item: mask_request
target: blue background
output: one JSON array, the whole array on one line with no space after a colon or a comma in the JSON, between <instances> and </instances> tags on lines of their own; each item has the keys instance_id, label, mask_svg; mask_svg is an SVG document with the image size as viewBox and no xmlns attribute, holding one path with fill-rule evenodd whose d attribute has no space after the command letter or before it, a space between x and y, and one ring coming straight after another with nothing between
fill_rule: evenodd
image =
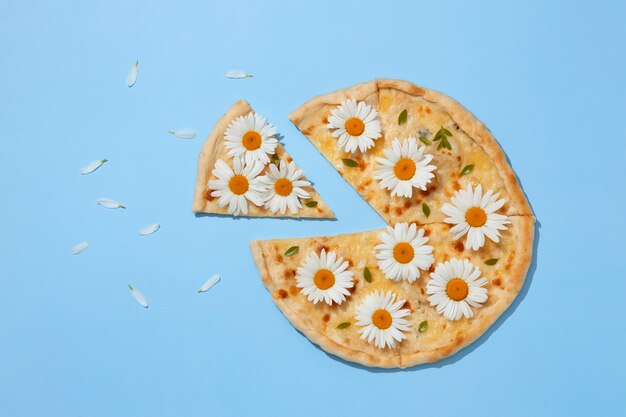
<instances>
[{"instance_id":1,"label":"blue background","mask_svg":"<svg viewBox=\"0 0 626 417\"><path fill-rule=\"evenodd\" d=\"M625 243L624 199L625 181L626 7L624 2L391 2L222 2L106 1L43 2L2 0L0 7L0 119L2 146L0 153L0 415L5 416L98 416L539 415L625 415ZM330 357L293 329L273 304L259 278L247 245L250 239L331 234L381 228L385 223L341 178L289 121L286 115L310 97L377 77L403 78L451 94L486 122L507 152L541 223L536 255L522 295L494 328L468 349L437 364L398 371L367 369ZM193 216L190 209L196 174L197 153L217 118L240 97L279 126L287 149L316 183L317 189L335 211L339 221L250 220ZM77 170L91 160L105 157L111 161L95 173L82 177ZM128 210L108 210L94 204L102 196L125 202ZM222 282L204 295L196 290L213 272L222 274ZM137 58L140 62L138 83L131 90L124 85L128 70ZM143 310L128 292L130 282L148 297L151 307ZM193 128L199 136L190 141L173 138L168 129ZM222 73L232 68L251 72L255 78L228 81ZM139 237L138 229L156 221L163 226L155 235ZM86 239L92 244L82 255L70 256L70 248Z\"/></svg>"}]
</instances>

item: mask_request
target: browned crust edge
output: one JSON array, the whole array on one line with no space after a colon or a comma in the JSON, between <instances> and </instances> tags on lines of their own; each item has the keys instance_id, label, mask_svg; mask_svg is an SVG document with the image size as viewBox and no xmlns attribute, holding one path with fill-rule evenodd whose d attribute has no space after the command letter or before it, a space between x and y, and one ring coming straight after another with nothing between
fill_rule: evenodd
<instances>
[{"instance_id":1,"label":"browned crust edge","mask_svg":"<svg viewBox=\"0 0 626 417\"><path fill-rule=\"evenodd\" d=\"M487 154L494 162L503 179L506 188L517 210L517 215L534 215L516 175L510 165L502 148L486 126L468 110L455 100L445 94L418 86L407 81L388 79L376 79L327 94L315 97L305 103L289 115L290 120L298 127L307 114L322 105L339 103L348 98L362 100L382 88L395 89L410 95L421 97L444 108L458 125L464 131L484 149Z\"/></svg>"},{"instance_id":2,"label":"browned crust edge","mask_svg":"<svg viewBox=\"0 0 626 417\"><path fill-rule=\"evenodd\" d=\"M401 360L400 356L386 357L374 356L365 352L347 348L338 344L312 326L305 320L293 311L285 301L273 298L274 302L279 309L294 327L301 332L313 343L317 345L322 349L327 352L349 361L359 363L371 367L394 368L401 367ZM250 246L254 261L260 273L263 282L267 289L272 281L266 261L261 243L263 241L251 241Z\"/></svg>"},{"instance_id":3,"label":"browned crust edge","mask_svg":"<svg viewBox=\"0 0 626 417\"><path fill-rule=\"evenodd\" d=\"M227 128L231 121L240 116L246 115L254 110L251 107L244 99L238 101L230 108L225 113L217 122L212 130L208 135L199 154L197 177L192 205L192 211L196 213L225 214L225 210L220 211L207 207L207 203L204 194L210 173L218 157L219 148L222 144L221 140L223 133ZM322 199L314 188L310 187L318 196L320 210L313 212L302 213L302 210L295 214L288 213L283 215L266 210L262 210L255 207L250 207L249 215L241 215L237 217L269 217L292 218L320 218L335 219L334 213ZM276 149L288 155L280 143Z\"/></svg>"}]
</instances>

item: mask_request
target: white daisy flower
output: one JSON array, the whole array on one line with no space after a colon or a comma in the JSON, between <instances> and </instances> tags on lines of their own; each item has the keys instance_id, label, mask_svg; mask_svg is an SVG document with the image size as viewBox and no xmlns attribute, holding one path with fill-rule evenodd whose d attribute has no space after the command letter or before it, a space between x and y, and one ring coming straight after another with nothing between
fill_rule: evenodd
<instances>
[{"instance_id":1,"label":"white daisy flower","mask_svg":"<svg viewBox=\"0 0 626 417\"><path fill-rule=\"evenodd\" d=\"M431 295L428 299L431 306L436 306L437 313L442 314L449 320L457 320L464 316L468 318L474 317L471 307L480 308L487 299L487 289L483 287L487 282L486 278L481 277L481 270L467 260L452 259L443 263L439 263L434 272L430 273L431 279L427 284L427 294Z\"/></svg>"},{"instance_id":2,"label":"white daisy flower","mask_svg":"<svg viewBox=\"0 0 626 417\"><path fill-rule=\"evenodd\" d=\"M420 275L420 270L428 270L434 261L433 247L425 243L430 239L424 236L425 232L423 228L418 230L413 222L409 227L408 223L398 223L393 227L389 226L378 235L382 243L376 246L378 265L387 278L396 281L406 280L410 283L414 282Z\"/></svg>"},{"instance_id":3,"label":"white daisy flower","mask_svg":"<svg viewBox=\"0 0 626 417\"><path fill-rule=\"evenodd\" d=\"M241 157L248 163L255 161L260 161L265 165L269 163L270 159L268 155L273 155L278 142L275 137L276 129L272 124L268 123L266 118L251 111L248 115L241 116L232 121L225 132L225 136L226 146L229 150L227 155L234 158Z\"/></svg>"},{"instance_id":4,"label":"white daisy flower","mask_svg":"<svg viewBox=\"0 0 626 417\"><path fill-rule=\"evenodd\" d=\"M454 235L453 240L457 240L467 233L466 246L474 250L481 248L485 243L485 236L498 244L500 236L500 230L507 230L506 224L510 223L507 216L494 213L506 203L505 199L498 200L499 193L493 194L493 190L489 190L483 195L480 183L473 191L471 183L466 190L457 190L451 200L452 204L447 203L443 205L442 212L448 216L444 221L455 226L449 231Z\"/></svg>"},{"instance_id":5,"label":"white daisy flower","mask_svg":"<svg viewBox=\"0 0 626 417\"><path fill-rule=\"evenodd\" d=\"M331 111L331 115L328 119L329 123L327 126L331 129L337 129L332 132L333 137L339 137L338 144L345 152L354 152L358 149L363 153L374 146L374 140L378 139L381 135L381 128L379 120L377 118L378 113L371 106L364 102L357 102L353 99L348 99Z\"/></svg>"},{"instance_id":6,"label":"white daisy flower","mask_svg":"<svg viewBox=\"0 0 626 417\"><path fill-rule=\"evenodd\" d=\"M284 215L288 207L291 214L296 214L302 206L300 199L306 199L310 198L310 194L301 187L307 187L311 185L309 181L302 179L304 172L292 161L288 164L282 159L278 168L275 164L268 164L269 171L265 175L259 178L259 182L265 187L262 198L265 203L265 207L269 209L274 213L279 212Z\"/></svg>"},{"instance_id":7,"label":"white daisy flower","mask_svg":"<svg viewBox=\"0 0 626 417\"><path fill-rule=\"evenodd\" d=\"M260 185L258 176L264 168L263 164L257 161L247 164L238 157L233 160L233 169L225 162L220 159L216 162L215 167L212 172L217 179L208 181L208 188L212 190L211 196L218 197L217 204L221 207L228 205L228 213L236 216L240 214L248 215L248 201L258 206L262 205L263 201L261 197L264 187Z\"/></svg>"},{"instance_id":8,"label":"white daisy flower","mask_svg":"<svg viewBox=\"0 0 626 417\"><path fill-rule=\"evenodd\" d=\"M409 330L409 322L404 318L410 314L410 310L400 308L405 304L405 300L400 300L396 301L396 295L389 290L386 294L382 291L378 292L376 291L365 297L363 301L357 308L356 325L364 327L357 332L361 333L361 339L367 339L368 344L374 342L375 346L382 349L388 347L395 348L396 342L400 342L407 337L401 332Z\"/></svg>"},{"instance_id":9,"label":"white daisy flower","mask_svg":"<svg viewBox=\"0 0 626 417\"><path fill-rule=\"evenodd\" d=\"M414 187L426 191L426 186L434 176L433 172L437 167L433 165L429 165L433 158L431 154L424 153L425 146L418 147L416 139L412 137L401 142L397 139L393 140L391 147L383 150L386 158L376 157L377 165L374 177L380 181L380 188L385 188L391 191L392 196L412 197Z\"/></svg>"},{"instance_id":10,"label":"white daisy flower","mask_svg":"<svg viewBox=\"0 0 626 417\"><path fill-rule=\"evenodd\" d=\"M333 302L340 305L350 294L348 289L354 286L353 279L354 273L348 269L349 263L332 251L326 252L323 248L319 256L314 252L311 253L297 270L296 279L298 288L302 288L301 293L309 298L307 299L315 304L323 300L330 306Z\"/></svg>"}]
</instances>

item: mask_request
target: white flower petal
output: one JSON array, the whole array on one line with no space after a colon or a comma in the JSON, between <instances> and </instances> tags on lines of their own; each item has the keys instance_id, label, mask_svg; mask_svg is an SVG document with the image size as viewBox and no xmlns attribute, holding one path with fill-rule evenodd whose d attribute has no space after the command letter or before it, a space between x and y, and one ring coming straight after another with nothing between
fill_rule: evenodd
<instances>
[{"instance_id":1,"label":"white flower petal","mask_svg":"<svg viewBox=\"0 0 626 417\"><path fill-rule=\"evenodd\" d=\"M204 283L202 285L197 292L202 293L207 291L220 281L221 279L220 275L216 274L215 274Z\"/></svg>"},{"instance_id":2,"label":"white flower petal","mask_svg":"<svg viewBox=\"0 0 626 417\"><path fill-rule=\"evenodd\" d=\"M102 198L96 201L98 202L96 203L106 208L112 209L116 209L121 208L125 209L126 207L122 204L114 200L106 198Z\"/></svg>"},{"instance_id":3,"label":"white flower petal","mask_svg":"<svg viewBox=\"0 0 626 417\"><path fill-rule=\"evenodd\" d=\"M142 307L147 308L149 307L148 301L146 299L139 291L129 284L128 286L131 292L131 293L135 299Z\"/></svg>"},{"instance_id":4,"label":"white flower petal","mask_svg":"<svg viewBox=\"0 0 626 417\"><path fill-rule=\"evenodd\" d=\"M154 223L139 230L139 234L143 236L144 235L149 235L155 232L160 229L160 224L156 223Z\"/></svg>"},{"instance_id":5,"label":"white flower petal","mask_svg":"<svg viewBox=\"0 0 626 417\"><path fill-rule=\"evenodd\" d=\"M71 250L71 254L74 255L76 255L80 253L86 249L89 245L88 241L83 241L77 245Z\"/></svg>"},{"instance_id":6,"label":"white flower petal","mask_svg":"<svg viewBox=\"0 0 626 417\"><path fill-rule=\"evenodd\" d=\"M253 75L240 70L229 70L224 73L224 74L226 78L235 79L239 79L251 77Z\"/></svg>"},{"instance_id":7,"label":"white flower petal","mask_svg":"<svg viewBox=\"0 0 626 417\"><path fill-rule=\"evenodd\" d=\"M82 175L84 175L89 174L95 171L105 163L109 161L106 159L99 159L101 160L96 160L91 162L85 166L80 169L81 176Z\"/></svg>"},{"instance_id":8,"label":"white flower petal","mask_svg":"<svg viewBox=\"0 0 626 417\"><path fill-rule=\"evenodd\" d=\"M138 61L135 61L135 62L132 66L128 74L126 84L129 88L134 86L136 82L138 75Z\"/></svg>"},{"instance_id":9,"label":"white flower petal","mask_svg":"<svg viewBox=\"0 0 626 417\"><path fill-rule=\"evenodd\" d=\"M184 139L192 139L196 137L196 132L191 130L179 129L181 130L172 130L167 133L169 133L179 138Z\"/></svg>"}]
</instances>

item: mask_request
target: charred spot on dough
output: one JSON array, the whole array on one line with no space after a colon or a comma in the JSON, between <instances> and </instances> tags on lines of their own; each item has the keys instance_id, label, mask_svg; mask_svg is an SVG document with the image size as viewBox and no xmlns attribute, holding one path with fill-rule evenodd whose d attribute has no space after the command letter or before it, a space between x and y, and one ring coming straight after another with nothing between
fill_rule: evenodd
<instances>
[{"instance_id":1,"label":"charred spot on dough","mask_svg":"<svg viewBox=\"0 0 626 417\"><path fill-rule=\"evenodd\" d=\"M411 304L407 299L401 308L405 309L409 309L412 314L413 310Z\"/></svg>"},{"instance_id":2,"label":"charred spot on dough","mask_svg":"<svg viewBox=\"0 0 626 417\"><path fill-rule=\"evenodd\" d=\"M425 293L425 291L423 287L420 287L420 292L423 296Z\"/></svg>"},{"instance_id":3,"label":"charred spot on dough","mask_svg":"<svg viewBox=\"0 0 626 417\"><path fill-rule=\"evenodd\" d=\"M434 263L429 267L428 272L431 273L435 271L435 267Z\"/></svg>"},{"instance_id":4,"label":"charred spot on dough","mask_svg":"<svg viewBox=\"0 0 626 417\"><path fill-rule=\"evenodd\" d=\"M464 343L465 339L465 338L464 334L458 333L460 334L457 334L454 341L454 345L458 346Z\"/></svg>"},{"instance_id":5,"label":"charred spot on dough","mask_svg":"<svg viewBox=\"0 0 626 417\"><path fill-rule=\"evenodd\" d=\"M428 114L432 113L431 112L431 109L430 108L426 106L425 108L425 112Z\"/></svg>"},{"instance_id":6,"label":"charred spot on dough","mask_svg":"<svg viewBox=\"0 0 626 417\"><path fill-rule=\"evenodd\" d=\"M363 183L365 186L369 186L370 185L372 181L371 178L368 178L368 179L363 182Z\"/></svg>"},{"instance_id":7,"label":"charred spot on dough","mask_svg":"<svg viewBox=\"0 0 626 417\"><path fill-rule=\"evenodd\" d=\"M288 297L288 293L284 289L280 289L275 293L274 297L278 299L284 299Z\"/></svg>"},{"instance_id":8,"label":"charred spot on dough","mask_svg":"<svg viewBox=\"0 0 626 417\"><path fill-rule=\"evenodd\" d=\"M282 255L278 254L276 256L276 262L281 263L282 263L283 259Z\"/></svg>"},{"instance_id":9,"label":"charred spot on dough","mask_svg":"<svg viewBox=\"0 0 626 417\"><path fill-rule=\"evenodd\" d=\"M398 206L400 207L395 207L395 211L398 216L402 215L403 211L404 211L403 207Z\"/></svg>"},{"instance_id":10,"label":"charred spot on dough","mask_svg":"<svg viewBox=\"0 0 626 417\"><path fill-rule=\"evenodd\" d=\"M330 315L328 314L324 314L322 317L322 321L324 322L328 322L330 319Z\"/></svg>"},{"instance_id":11,"label":"charred spot on dough","mask_svg":"<svg viewBox=\"0 0 626 417\"><path fill-rule=\"evenodd\" d=\"M431 232L429 228L423 228L424 232L424 236L427 237L431 234Z\"/></svg>"},{"instance_id":12,"label":"charred spot on dough","mask_svg":"<svg viewBox=\"0 0 626 417\"><path fill-rule=\"evenodd\" d=\"M464 251L464 245L461 240L456 240L451 243L451 245L456 251L460 253Z\"/></svg>"},{"instance_id":13,"label":"charred spot on dough","mask_svg":"<svg viewBox=\"0 0 626 417\"><path fill-rule=\"evenodd\" d=\"M455 191L459 191L461 188L461 187L460 183L456 180L455 179L452 183L452 187Z\"/></svg>"},{"instance_id":14,"label":"charred spot on dough","mask_svg":"<svg viewBox=\"0 0 626 417\"><path fill-rule=\"evenodd\" d=\"M314 126L312 125L308 125L310 126L303 127L301 131L302 131L302 133L308 136L309 135L313 132L314 128Z\"/></svg>"},{"instance_id":15,"label":"charred spot on dough","mask_svg":"<svg viewBox=\"0 0 626 417\"><path fill-rule=\"evenodd\" d=\"M293 161L292 157L291 156L287 156L286 158L286 162L289 163Z\"/></svg>"},{"instance_id":16,"label":"charred spot on dough","mask_svg":"<svg viewBox=\"0 0 626 417\"><path fill-rule=\"evenodd\" d=\"M328 246L324 245L318 245L317 247L317 251L320 252L323 250L326 252L330 252L328 251L330 250Z\"/></svg>"},{"instance_id":17,"label":"charred spot on dough","mask_svg":"<svg viewBox=\"0 0 626 417\"><path fill-rule=\"evenodd\" d=\"M458 162L461 162L461 156L459 155L458 154L456 158Z\"/></svg>"},{"instance_id":18,"label":"charred spot on dough","mask_svg":"<svg viewBox=\"0 0 626 417\"><path fill-rule=\"evenodd\" d=\"M385 205L383 209L383 212L387 214L390 212L390 207L389 205Z\"/></svg>"},{"instance_id":19,"label":"charred spot on dough","mask_svg":"<svg viewBox=\"0 0 626 417\"><path fill-rule=\"evenodd\" d=\"M289 291L292 294L290 295L295 295L299 293L299 289L295 286L290 286Z\"/></svg>"},{"instance_id":20,"label":"charred spot on dough","mask_svg":"<svg viewBox=\"0 0 626 417\"><path fill-rule=\"evenodd\" d=\"M322 120L322 124L326 125L327 124L329 123L328 117L323 117Z\"/></svg>"},{"instance_id":21,"label":"charred spot on dough","mask_svg":"<svg viewBox=\"0 0 626 417\"><path fill-rule=\"evenodd\" d=\"M496 286L501 286L501 284L502 282L500 278L495 278L497 279L492 280L492 284Z\"/></svg>"},{"instance_id":22,"label":"charred spot on dough","mask_svg":"<svg viewBox=\"0 0 626 417\"><path fill-rule=\"evenodd\" d=\"M411 208L413 204L412 203L409 199L405 200L404 204L404 208L407 209Z\"/></svg>"},{"instance_id":23,"label":"charred spot on dough","mask_svg":"<svg viewBox=\"0 0 626 417\"><path fill-rule=\"evenodd\" d=\"M293 269L288 269L284 271L284 277L286 280L289 279L294 278L296 274L296 271Z\"/></svg>"},{"instance_id":24,"label":"charred spot on dough","mask_svg":"<svg viewBox=\"0 0 626 417\"><path fill-rule=\"evenodd\" d=\"M355 292L357 288L358 283L359 285L359 280L357 279L352 283L354 284L352 288L348 288L348 290L351 294Z\"/></svg>"},{"instance_id":25,"label":"charred spot on dough","mask_svg":"<svg viewBox=\"0 0 626 417\"><path fill-rule=\"evenodd\" d=\"M203 198L207 201L211 201L214 200L215 196L214 198L211 194L212 190L208 189L206 189L203 194Z\"/></svg>"},{"instance_id":26,"label":"charred spot on dough","mask_svg":"<svg viewBox=\"0 0 626 417\"><path fill-rule=\"evenodd\" d=\"M454 129L456 130L460 130L460 126L457 124L459 123L455 123L454 125Z\"/></svg>"}]
</instances>

